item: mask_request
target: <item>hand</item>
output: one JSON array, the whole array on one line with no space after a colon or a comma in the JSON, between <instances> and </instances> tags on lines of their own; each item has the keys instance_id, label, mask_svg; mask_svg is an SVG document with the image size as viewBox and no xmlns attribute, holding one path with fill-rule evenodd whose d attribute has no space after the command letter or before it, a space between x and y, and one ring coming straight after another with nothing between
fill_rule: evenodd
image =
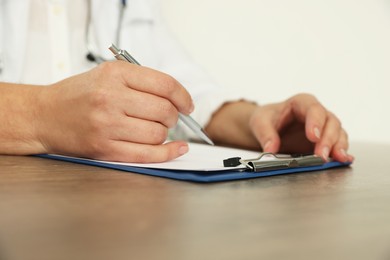
<instances>
[{"instance_id":1,"label":"hand","mask_svg":"<svg viewBox=\"0 0 390 260\"><path fill-rule=\"evenodd\" d=\"M44 146L47 153L55 153L99 159L129 162L159 162L171 160L187 152L189 147L185 142L179 141L164 143L167 137L168 129L174 126L178 119L178 112L189 114L193 109L193 103L189 94L178 82L168 75L143 67L119 61L103 63L91 71L67 79L48 87L41 93L38 126L38 137Z\"/></svg>"},{"instance_id":2,"label":"hand","mask_svg":"<svg viewBox=\"0 0 390 260\"><path fill-rule=\"evenodd\" d=\"M327 161L329 155L334 159L342 162L353 161L353 157L347 154L348 144L348 137L346 131L342 128L340 120L336 116L321 105L315 97L307 94L300 94L280 103L272 104L259 107L254 111L250 118L250 126L256 139L259 141L265 152L298 153L302 153L313 152Z\"/></svg>"},{"instance_id":3,"label":"hand","mask_svg":"<svg viewBox=\"0 0 390 260\"><path fill-rule=\"evenodd\" d=\"M299 94L283 102L261 106L244 101L228 103L221 107L214 115L205 129L216 144L238 147L257 150L261 149L266 152L279 153L313 153L327 160L329 155L334 159L342 162L353 161L353 157L347 154L348 144L348 139L347 134L341 126L339 119L320 104L313 96L306 94Z\"/></svg>"}]
</instances>

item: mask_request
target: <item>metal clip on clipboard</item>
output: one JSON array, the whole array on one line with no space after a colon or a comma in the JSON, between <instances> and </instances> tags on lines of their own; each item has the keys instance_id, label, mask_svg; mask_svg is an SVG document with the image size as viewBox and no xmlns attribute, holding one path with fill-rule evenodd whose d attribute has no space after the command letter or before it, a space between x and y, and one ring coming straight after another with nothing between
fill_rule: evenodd
<instances>
[{"instance_id":1,"label":"metal clip on clipboard","mask_svg":"<svg viewBox=\"0 0 390 260\"><path fill-rule=\"evenodd\" d=\"M271 153L261 153L258 158L248 159L242 159L238 157L231 158L224 160L225 167L232 166L237 166L240 164L244 165L249 171L256 172L277 170L291 168L304 167L315 166L319 166L325 164L322 158L315 155L302 155L298 156L284 155L278 155ZM270 160L261 160L265 156L269 155L273 156L276 159Z\"/></svg>"}]
</instances>

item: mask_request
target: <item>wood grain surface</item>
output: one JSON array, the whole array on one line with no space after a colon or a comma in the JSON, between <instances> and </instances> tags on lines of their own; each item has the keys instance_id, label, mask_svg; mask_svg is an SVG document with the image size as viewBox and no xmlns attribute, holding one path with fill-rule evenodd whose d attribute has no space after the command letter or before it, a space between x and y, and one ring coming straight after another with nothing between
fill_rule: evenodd
<instances>
[{"instance_id":1,"label":"wood grain surface","mask_svg":"<svg viewBox=\"0 0 390 260\"><path fill-rule=\"evenodd\" d=\"M362 143L353 143L351 151L357 158L352 167L312 173L304 173L211 184L190 183L40 158L19 156L0 156L0 260L117 259L281 259L390 259L390 160L388 156L390 145Z\"/></svg>"}]
</instances>

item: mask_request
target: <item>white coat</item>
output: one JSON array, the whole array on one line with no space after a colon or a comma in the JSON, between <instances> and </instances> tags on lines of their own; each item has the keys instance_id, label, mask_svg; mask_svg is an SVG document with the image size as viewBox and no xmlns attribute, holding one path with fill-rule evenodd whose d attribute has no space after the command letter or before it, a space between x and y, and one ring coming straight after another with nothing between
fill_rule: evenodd
<instances>
[{"instance_id":1,"label":"white coat","mask_svg":"<svg viewBox=\"0 0 390 260\"><path fill-rule=\"evenodd\" d=\"M193 117L203 126L207 123L213 111L219 108L227 99L231 99L232 95L228 95L213 83L200 67L196 66L170 35L159 16L159 0L129 0L123 20L120 47L129 50L143 65L154 68L172 75L187 88L193 97L196 107ZM20 82L26 47L25 45L27 32L28 13L30 6L30 0L0 0L0 81L11 82ZM95 52L108 59L112 59L112 55L106 48L115 40L119 10L118 1L108 0L91 0L91 12L92 18L91 31L95 33L92 37Z\"/></svg>"}]
</instances>

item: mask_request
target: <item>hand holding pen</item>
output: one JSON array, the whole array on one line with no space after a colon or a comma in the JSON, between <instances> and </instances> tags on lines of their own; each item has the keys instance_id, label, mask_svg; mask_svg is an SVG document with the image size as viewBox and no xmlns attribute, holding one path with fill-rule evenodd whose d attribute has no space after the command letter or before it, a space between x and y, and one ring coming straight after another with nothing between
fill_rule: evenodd
<instances>
[{"instance_id":1,"label":"hand holding pen","mask_svg":"<svg viewBox=\"0 0 390 260\"><path fill-rule=\"evenodd\" d=\"M190 116L179 113L179 119L186 125L196 134L203 140L209 144L214 145L212 141L207 135L199 124L191 117ZM116 59L126 61L130 63L135 64L140 66L140 63L131 56L126 50L122 50L118 48L113 44L109 48L115 56Z\"/></svg>"},{"instance_id":2,"label":"hand holding pen","mask_svg":"<svg viewBox=\"0 0 390 260\"><path fill-rule=\"evenodd\" d=\"M187 142L178 140L167 142L168 130L176 125L181 113L188 116L193 110L194 106L190 94L180 83L167 74L145 67L123 62L105 62L84 73L70 77L46 87L31 87L26 89L26 93L32 97L28 99L35 103L34 109L27 109L29 105L25 102L26 107L25 120L20 125L33 125L33 129L27 128L21 139L26 141L17 143L11 151L14 154L51 153L111 161L144 163L161 162L172 160L186 153L189 149ZM21 131L13 132L8 135L13 137ZM18 100L19 92L15 92L14 100ZM17 124L20 120L9 120L10 122ZM25 129L22 127L12 127L12 129ZM31 141L24 136L32 137Z\"/></svg>"}]
</instances>

